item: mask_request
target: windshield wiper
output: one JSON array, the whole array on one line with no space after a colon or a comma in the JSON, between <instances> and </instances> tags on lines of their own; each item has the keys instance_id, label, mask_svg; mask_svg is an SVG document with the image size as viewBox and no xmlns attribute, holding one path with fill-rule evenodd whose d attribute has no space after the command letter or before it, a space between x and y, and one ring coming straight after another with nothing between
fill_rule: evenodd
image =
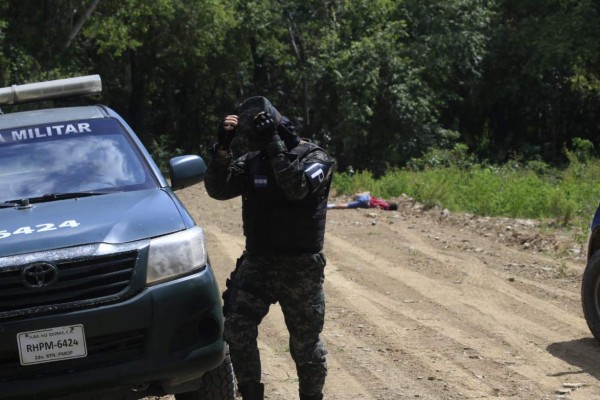
<instances>
[{"instance_id":1,"label":"windshield wiper","mask_svg":"<svg viewBox=\"0 0 600 400\"><path fill-rule=\"evenodd\" d=\"M0 203L0 208L31 208L30 204L29 199L25 198L22 199L8 200L3 201L5 202Z\"/></svg>"},{"instance_id":2,"label":"windshield wiper","mask_svg":"<svg viewBox=\"0 0 600 400\"><path fill-rule=\"evenodd\" d=\"M84 192L78 192L56 193L45 194L41 196L23 199L7 200L3 202L7 207L24 204L22 202L32 203L36 203L49 202L59 200L93 196L107 194L113 192L105 191L86 191Z\"/></svg>"}]
</instances>

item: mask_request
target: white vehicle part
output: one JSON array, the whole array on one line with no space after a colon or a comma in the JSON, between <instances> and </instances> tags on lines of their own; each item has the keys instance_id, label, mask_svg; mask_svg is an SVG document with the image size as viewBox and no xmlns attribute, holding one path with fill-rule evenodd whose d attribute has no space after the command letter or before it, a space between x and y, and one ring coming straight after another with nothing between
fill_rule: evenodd
<instances>
[{"instance_id":1,"label":"white vehicle part","mask_svg":"<svg viewBox=\"0 0 600 400\"><path fill-rule=\"evenodd\" d=\"M90 75L80 77L61 79L49 81L18 85L13 85L10 87L0 88L0 105L16 104L62 97L99 93L102 89L101 79L99 75Z\"/></svg>"}]
</instances>

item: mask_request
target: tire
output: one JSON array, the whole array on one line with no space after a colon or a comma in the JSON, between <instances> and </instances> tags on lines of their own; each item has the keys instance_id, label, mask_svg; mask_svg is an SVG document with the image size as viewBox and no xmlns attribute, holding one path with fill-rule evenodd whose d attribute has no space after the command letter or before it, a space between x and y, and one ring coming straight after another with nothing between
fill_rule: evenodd
<instances>
[{"instance_id":1,"label":"tire","mask_svg":"<svg viewBox=\"0 0 600 400\"><path fill-rule=\"evenodd\" d=\"M219 367L204 374L202 378L202 385L196 391L178 394L174 395L176 400L235 400L236 396L236 381L232 363L228 352L223 362Z\"/></svg>"},{"instance_id":2,"label":"tire","mask_svg":"<svg viewBox=\"0 0 600 400\"><path fill-rule=\"evenodd\" d=\"M600 342L600 250L597 250L589 260L585 269L582 280L582 290L581 294L582 298L582 304L585 318L589 328L596 339Z\"/></svg>"}]
</instances>

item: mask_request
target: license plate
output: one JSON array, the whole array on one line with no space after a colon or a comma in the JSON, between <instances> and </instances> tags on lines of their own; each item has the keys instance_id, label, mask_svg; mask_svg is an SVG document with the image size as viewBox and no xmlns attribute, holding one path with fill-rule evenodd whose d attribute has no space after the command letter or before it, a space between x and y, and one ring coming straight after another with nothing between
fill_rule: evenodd
<instances>
[{"instance_id":1,"label":"license plate","mask_svg":"<svg viewBox=\"0 0 600 400\"><path fill-rule=\"evenodd\" d=\"M17 339L21 365L28 365L66 360L69 359L87 357L87 351L83 325L76 325L57 327L34 331L24 332L17 334Z\"/></svg>"}]
</instances>

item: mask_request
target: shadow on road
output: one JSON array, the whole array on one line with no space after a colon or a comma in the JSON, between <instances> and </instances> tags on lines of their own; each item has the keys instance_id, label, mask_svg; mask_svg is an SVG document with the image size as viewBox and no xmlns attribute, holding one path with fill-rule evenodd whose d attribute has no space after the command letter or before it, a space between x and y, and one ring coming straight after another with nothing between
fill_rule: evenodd
<instances>
[{"instance_id":1,"label":"shadow on road","mask_svg":"<svg viewBox=\"0 0 600 400\"><path fill-rule=\"evenodd\" d=\"M580 368L580 371L566 371L555 374L552 376L562 376L579 374L583 372L593 375L596 379L600 379L600 343L592 337L588 337L569 341L554 343L547 347L548 352L554 356L561 359L574 366Z\"/></svg>"}]
</instances>

